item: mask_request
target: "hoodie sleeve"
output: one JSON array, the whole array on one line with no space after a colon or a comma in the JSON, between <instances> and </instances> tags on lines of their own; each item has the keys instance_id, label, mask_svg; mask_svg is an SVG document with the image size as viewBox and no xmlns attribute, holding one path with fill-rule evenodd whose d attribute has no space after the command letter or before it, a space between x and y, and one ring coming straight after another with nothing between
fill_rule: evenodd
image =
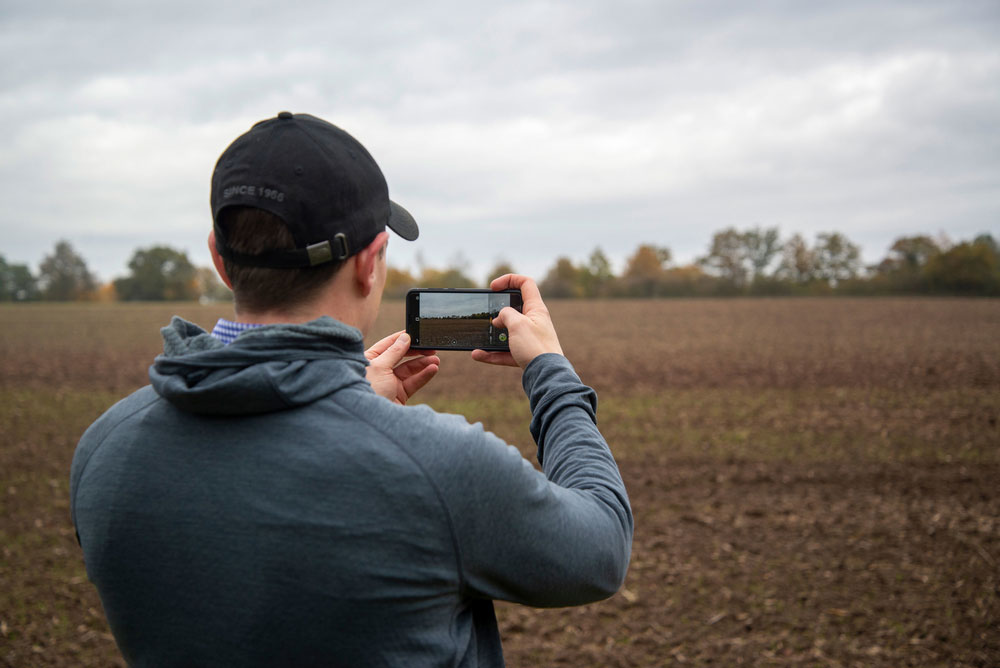
<instances>
[{"instance_id":1,"label":"hoodie sleeve","mask_svg":"<svg viewBox=\"0 0 1000 668\"><path fill-rule=\"evenodd\" d=\"M538 454L544 473L538 471L515 449L476 425L464 425L465 434L453 434L465 442L449 475L440 477L438 482L453 524L463 586L468 595L502 599L542 608L581 604L609 597L619 589L625 577L631 550L633 519L624 484L609 448L596 426L596 394L582 383L566 359L560 355L548 354L533 361L524 372L523 384L532 408L531 432L538 446Z\"/></svg>"}]
</instances>

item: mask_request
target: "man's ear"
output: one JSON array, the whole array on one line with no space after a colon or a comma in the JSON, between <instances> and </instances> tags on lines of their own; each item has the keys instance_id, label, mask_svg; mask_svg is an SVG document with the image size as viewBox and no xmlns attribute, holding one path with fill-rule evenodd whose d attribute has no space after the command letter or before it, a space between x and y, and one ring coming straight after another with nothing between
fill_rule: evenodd
<instances>
[{"instance_id":1,"label":"man's ear","mask_svg":"<svg viewBox=\"0 0 1000 668\"><path fill-rule=\"evenodd\" d=\"M377 279L377 269L379 257L388 241L389 235L387 231L383 231L377 235L373 241L354 256L355 262L354 266L355 278L362 296L367 297L371 292Z\"/></svg>"},{"instance_id":2,"label":"man's ear","mask_svg":"<svg viewBox=\"0 0 1000 668\"><path fill-rule=\"evenodd\" d=\"M208 240L208 245L213 262L214 265L221 279L230 290L232 289L232 284L226 272L223 260L216 246L215 239L214 229L209 233Z\"/></svg>"}]
</instances>

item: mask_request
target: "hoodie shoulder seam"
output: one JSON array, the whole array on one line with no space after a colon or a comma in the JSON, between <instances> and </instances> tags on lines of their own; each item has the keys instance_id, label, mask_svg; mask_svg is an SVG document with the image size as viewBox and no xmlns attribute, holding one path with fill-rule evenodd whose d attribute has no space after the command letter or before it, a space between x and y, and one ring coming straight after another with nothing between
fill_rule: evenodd
<instances>
[{"instance_id":1,"label":"hoodie shoulder seam","mask_svg":"<svg viewBox=\"0 0 1000 668\"><path fill-rule=\"evenodd\" d=\"M465 590L467 585L464 570L461 550L450 509L440 489L434 479L418 459L398 441L396 437L387 431L381 423L364 414L358 414L357 417L384 436L410 461L414 464L433 491L436 498L443 511L448 527L456 562L460 590ZM341 404L338 398L334 398L335 403Z\"/></svg>"}]
</instances>

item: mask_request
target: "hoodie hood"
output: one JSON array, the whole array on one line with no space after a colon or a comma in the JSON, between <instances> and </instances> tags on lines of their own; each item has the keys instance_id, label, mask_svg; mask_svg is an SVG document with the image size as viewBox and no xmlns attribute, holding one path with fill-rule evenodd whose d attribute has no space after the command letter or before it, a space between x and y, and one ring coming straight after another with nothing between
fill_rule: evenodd
<instances>
[{"instance_id":1,"label":"hoodie hood","mask_svg":"<svg viewBox=\"0 0 1000 668\"><path fill-rule=\"evenodd\" d=\"M270 412L305 405L351 385L368 385L365 375L366 361L361 331L326 316L307 323L267 325L242 332L232 344L226 345L196 325L176 316L168 326L161 329L164 341L164 353L156 358L149 372L152 386L157 393L181 410L206 415L244 415Z\"/></svg>"}]
</instances>

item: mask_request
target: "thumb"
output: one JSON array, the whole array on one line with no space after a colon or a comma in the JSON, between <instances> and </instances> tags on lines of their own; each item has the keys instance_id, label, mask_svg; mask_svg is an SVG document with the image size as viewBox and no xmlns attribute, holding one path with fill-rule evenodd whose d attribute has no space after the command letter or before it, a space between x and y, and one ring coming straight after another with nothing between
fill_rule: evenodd
<instances>
[{"instance_id":1,"label":"thumb","mask_svg":"<svg viewBox=\"0 0 1000 668\"><path fill-rule=\"evenodd\" d=\"M504 307L492 321L493 326L508 329L521 319L526 317L520 312L510 306Z\"/></svg>"},{"instance_id":2,"label":"thumb","mask_svg":"<svg viewBox=\"0 0 1000 668\"><path fill-rule=\"evenodd\" d=\"M386 366L390 368L395 367L403 358L409 350L410 342L410 337L406 332L402 332L397 338L377 359L380 365Z\"/></svg>"}]
</instances>

